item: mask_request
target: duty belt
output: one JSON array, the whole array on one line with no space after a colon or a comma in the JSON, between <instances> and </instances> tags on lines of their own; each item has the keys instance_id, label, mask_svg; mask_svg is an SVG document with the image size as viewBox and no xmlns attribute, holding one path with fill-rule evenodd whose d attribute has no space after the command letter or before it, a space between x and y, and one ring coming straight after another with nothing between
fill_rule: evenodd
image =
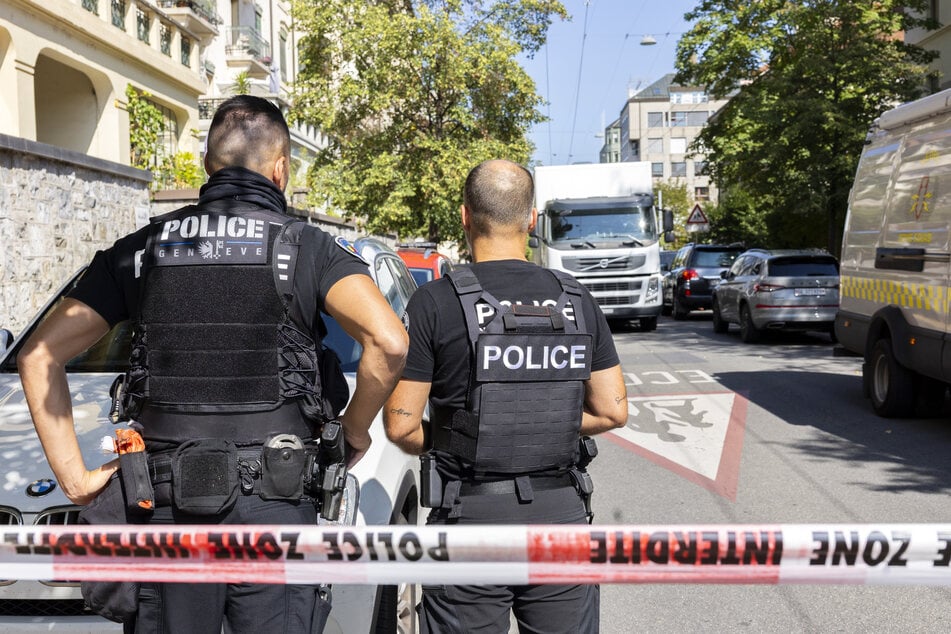
<instances>
[{"instance_id":1,"label":"duty belt","mask_svg":"<svg viewBox=\"0 0 951 634\"><path fill-rule=\"evenodd\" d=\"M246 495L259 492L262 447L253 447L245 449L238 449L237 454L240 476L241 492ZM150 453L148 457L148 465L149 473L153 486L172 482L172 458L173 452L161 452L159 453Z\"/></svg>"},{"instance_id":2,"label":"duty belt","mask_svg":"<svg viewBox=\"0 0 951 634\"><path fill-rule=\"evenodd\" d=\"M497 481L481 482L462 482L459 492L460 496L473 495L493 495L514 494L518 492L518 478ZM529 479L532 491L539 491L554 490L562 488L573 487L574 483L568 474L553 476L520 476Z\"/></svg>"}]
</instances>

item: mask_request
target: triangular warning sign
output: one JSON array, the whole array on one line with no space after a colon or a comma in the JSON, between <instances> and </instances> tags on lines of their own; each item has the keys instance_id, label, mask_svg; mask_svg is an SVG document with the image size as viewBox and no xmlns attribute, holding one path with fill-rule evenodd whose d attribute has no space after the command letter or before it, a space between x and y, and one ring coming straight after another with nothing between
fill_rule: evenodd
<instances>
[{"instance_id":1,"label":"triangular warning sign","mask_svg":"<svg viewBox=\"0 0 951 634\"><path fill-rule=\"evenodd\" d=\"M701 208L699 204L695 204L695 205L688 218L686 221L686 224L708 224L708 220Z\"/></svg>"}]
</instances>

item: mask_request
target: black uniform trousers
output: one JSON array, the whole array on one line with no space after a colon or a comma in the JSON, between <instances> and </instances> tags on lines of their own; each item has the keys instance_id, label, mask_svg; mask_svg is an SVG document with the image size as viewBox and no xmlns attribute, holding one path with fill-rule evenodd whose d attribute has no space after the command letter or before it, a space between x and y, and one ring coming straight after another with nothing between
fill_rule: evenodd
<instances>
[{"instance_id":1,"label":"black uniform trousers","mask_svg":"<svg viewBox=\"0 0 951 634\"><path fill-rule=\"evenodd\" d=\"M473 585L457 586L424 586L419 610L421 634L506 634L510 627L510 614L514 614L521 634L596 634L599 630L599 587L595 585L532 585L510 586ZM585 510L580 498L573 486L534 492L534 500L528 503L520 503L516 493L461 496L461 517L450 520L446 509L434 509L429 516L427 524L587 524Z\"/></svg>"},{"instance_id":2,"label":"black uniform trousers","mask_svg":"<svg viewBox=\"0 0 951 634\"><path fill-rule=\"evenodd\" d=\"M275 632L286 634L311 634L315 610L327 606L317 596L317 586L287 585L282 584L142 583L139 593L139 607L134 630L136 634L210 634L233 633L261 634ZM317 525L317 514L313 503L306 499L298 501L263 500L256 494L239 496L231 510L220 515L190 515L175 511L172 506L159 506L154 512L149 524L288 524Z\"/></svg>"}]
</instances>

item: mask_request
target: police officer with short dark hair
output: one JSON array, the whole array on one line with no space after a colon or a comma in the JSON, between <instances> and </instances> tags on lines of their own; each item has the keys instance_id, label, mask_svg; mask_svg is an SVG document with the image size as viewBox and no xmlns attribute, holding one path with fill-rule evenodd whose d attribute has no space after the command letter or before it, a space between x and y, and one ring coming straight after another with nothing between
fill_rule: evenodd
<instances>
[{"instance_id":1,"label":"police officer with short dark hair","mask_svg":"<svg viewBox=\"0 0 951 634\"><path fill-rule=\"evenodd\" d=\"M460 217L475 262L417 290L408 306L410 349L402 379L383 409L388 437L408 453L422 454L421 475L424 504L431 507L429 524L547 524L587 522L585 499L591 495L590 478L578 468L592 435L625 425L627 414L626 389L610 330L593 297L570 276L543 269L525 261L526 236L536 223L531 174L510 161L494 160L475 166L466 181ZM598 586L487 586L424 586L421 608L421 631L447 633L507 633L513 611L521 631L572 634L598 632ZM428 400L430 423L421 421Z\"/></svg>"},{"instance_id":2,"label":"police officer with short dark hair","mask_svg":"<svg viewBox=\"0 0 951 634\"><path fill-rule=\"evenodd\" d=\"M354 394L340 422L352 466L370 446L369 426L399 377L406 357L406 330L370 278L367 265L349 243L287 216L284 192L290 173L290 135L282 113L266 99L239 95L221 104L209 128L205 166L209 176L197 203L153 219L150 224L97 254L77 286L25 344L18 360L24 390L40 440L57 479L71 502L94 505L116 491L127 491L129 471L116 460L88 470L76 438L64 364L96 342L116 323L128 319L134 324L130 369L117 384L116 412L137 424L145 443L142 488L152 487L154 507L136 519L150 524L317 524L314 490L303 485L316 440L336 413L327 401L327 353L321 349L321 309L332 315L363 348ZM320 607L315 586L268 584L141 584L135 632L311 632L316 608Z\"/></svg>"}]
</instances>

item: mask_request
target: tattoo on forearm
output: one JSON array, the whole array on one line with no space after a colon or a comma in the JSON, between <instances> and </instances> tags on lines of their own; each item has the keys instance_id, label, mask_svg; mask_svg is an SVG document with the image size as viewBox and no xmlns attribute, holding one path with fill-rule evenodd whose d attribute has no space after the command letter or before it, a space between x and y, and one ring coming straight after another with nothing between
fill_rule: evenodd
<instances>
[{"instance_id":1,"label":"tattoo on forearm","mask_svg":"<svg viewBox=\"0 0 951 634\"><path fill-rule=\"evenodd\" d=\"M403 416L407 416L407 417L412 415L412 413L401 408L391 408L390 413Z\"/></svg>"}]
</instances>

